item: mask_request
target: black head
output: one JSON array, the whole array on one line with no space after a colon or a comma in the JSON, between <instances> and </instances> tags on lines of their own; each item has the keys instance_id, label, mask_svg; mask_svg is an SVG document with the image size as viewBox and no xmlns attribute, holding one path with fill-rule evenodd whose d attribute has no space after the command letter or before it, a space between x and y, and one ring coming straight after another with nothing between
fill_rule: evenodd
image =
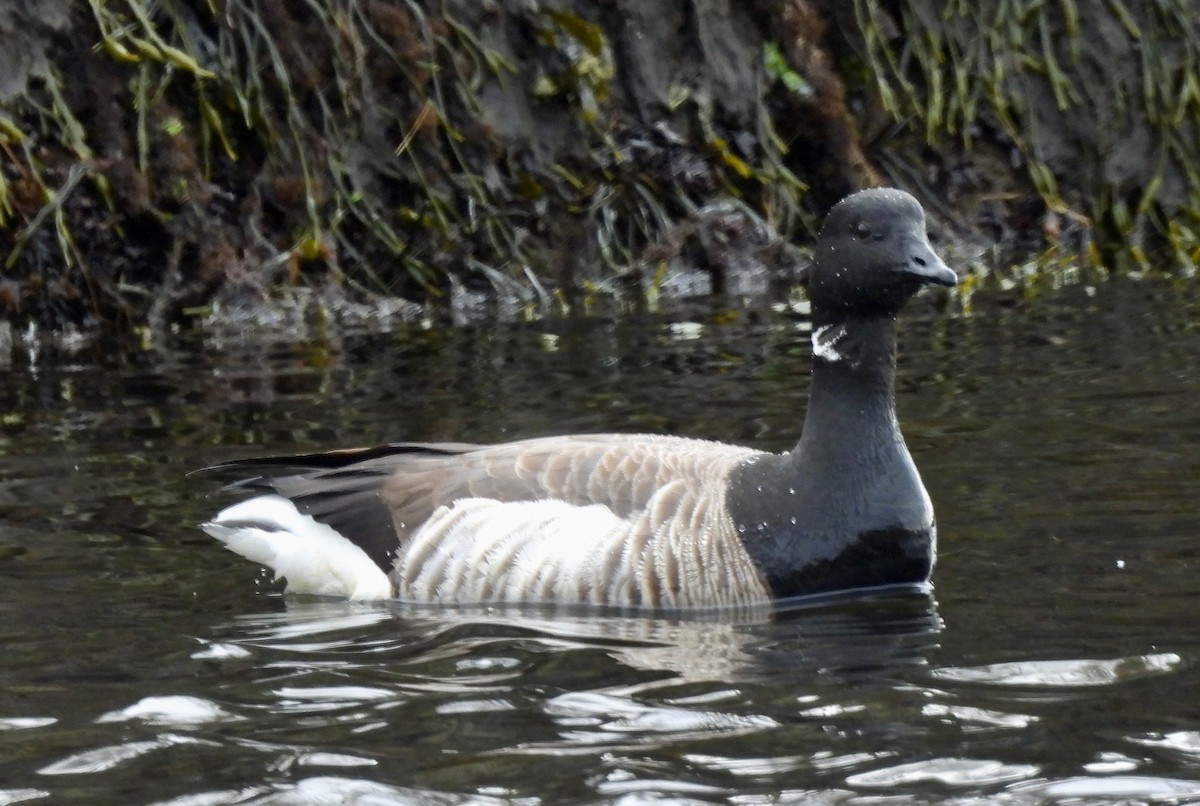
<instances>
[{"instance_id":1,"label":"black head","mask_svg":"<svg viewBox=\"0 0 1200 806\"><path fill-rule=\"evenodd\" d=\"M916 199L906 192L894 189L869 189L850 195L834 206L826 218L817 243L814 264L808 269L808 295L812 303L814 318L843 315L892 316L922 287L928 285L954 286L957 282L957 276L934 252L926 234L924 211Z\"/></svg>"}]
</instances>

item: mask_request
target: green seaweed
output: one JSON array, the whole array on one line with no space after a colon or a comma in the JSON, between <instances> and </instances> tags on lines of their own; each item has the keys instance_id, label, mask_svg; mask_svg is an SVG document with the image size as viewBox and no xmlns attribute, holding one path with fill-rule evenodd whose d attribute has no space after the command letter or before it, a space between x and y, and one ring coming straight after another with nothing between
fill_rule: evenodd
<instances>
[{"instance_id":1,"label":"green seaweed","mask_svg":"<svg viewBox=\"0 0 1200 806\"><path fill-rule=\"evenodd\" d=\"M804 77L793 69L788 64L778 43L773 41L766 41L763 46L763 57L764 67L767 74L783 84L789 91L801 94L807 94L812 92L812 88Z\"/></svg>"},{"instance_id":2,"label":"green seaweed","mask_svg":"<svg viewBox=\"0 0 1200 806\"><path fill-rule=\"evenodd\" d=\"M972 149L973 123L982 117L997 122L1021 155L1026 178L1050 209L1094 227L1098 246L1086 256L1116 268L1140 269L1153 260L1146 249L1157 244L1177 262L1196 252L1188 240L1194 228L1179 225L1177 216L1195 217L1200 191L1196 134L1200 126L1200 36L1191 5L1180 0L1150 0L1135 5L1119 0L1083 7L1074 0L1027 2L1008 0L979 3L957 0L943 5L938 15L929 13L930 3L899 4L895 19L877 3L854 0L863 47L881 103L898 120L931 144L956 139L964 149ZM1034 92L1049 96L1060 113L1071 114L1088 109L1111 109L1113 131L1148 123L1154 161L1135 189L1109 187L1103 171L1095 171L1090 185L1072 187L1075 209L1064 200L1060 179L1037 148ZM1102 20L1080 18L1082 13L1107 16L1132 43L1138 83L1098 89L1078 77L1096 73L1081 39ZM1186 201L1165 206L1162 198L1172 173L1186 181ZM888 34L898 26L904 35Z\"/></svg>"},{"instance_id":3,"label":"green seaweed","mask_svg":"<svg viewBox=\"0 0 1200 806\"><path fill-rule=\"evenodd\" d=\"M223 279L254 291L260 284L335 282L362 294L444 293L452 276L477 279L544 308L557 304L550 277L601 293L620 293L623 278L643 270L650 245L665 243L714 196L736 198L785 233L813 225L802 199L807 189L785 160L787 147L763 105L745 131L735 131L687 80L676 81L665 101L683 135L634 134L647 150L636 154L616 125L614 90L617 65L608 17L531 4L506 10L513 25L534 32L535 52L513 56L467 5L456 9L418 1L324 0L186 3L181 0L90 0L80 6L93 29L95 54L112 70L104 101L118 110L105 133L72 100L96 89L83 74L80 92L64 93L66 79L58 74L0 115L0 148L10 164L0 174L0 221L8 270L59 262L84 281L97 319L146 307L158 283L176 293L179 311L204 309L197 295ZM104 235L119 243L126 214L136 216L140 228L170 239L164 255L133 272L113 268L107 295L96 294L87 255L80 223L98 199L117 215ZM496 89L524 93L521 101L569 126L579 145L569 156L539 161L511 147L493 131L480 97ZM559 264L574 248L556 250L529 233L568 220L588 237L602 265L563 269ZM802 75L788 67L778 46L764 47L760 70L792 92L809 92ZM210 241L218 245L212 265L199 265Z\"/></svg>"}]
</instances>

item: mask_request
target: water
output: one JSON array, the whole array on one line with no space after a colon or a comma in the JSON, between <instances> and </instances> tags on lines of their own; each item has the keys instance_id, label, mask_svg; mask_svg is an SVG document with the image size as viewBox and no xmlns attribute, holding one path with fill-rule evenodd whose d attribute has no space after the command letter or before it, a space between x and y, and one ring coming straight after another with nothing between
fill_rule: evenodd
<instances>
[{"instance_id":1,"label":"water","mask_svg":"<svg viewBox=\"0 0 1200 806\"><path fill-rule=\"evenodd\" d=\"M421 803L1016 803L1200 802L1200 631L1197 627L1200 493L1200 297L1193 282L1125 281L1068 289L1012 309L984 303L968 318L916 313L902 323L899 403L906 432L939 514L942 544L933 595L837 602L771 616L693 620L536 611L448 611L283 597L259 570L221 549L194 526L222 503L214 481L186 471L235 456L402 439L504 439L556 431L645 430L700 435L778 449L797 438L809 364L802 321L770 309L705 314L687 322L656 319L558 321L273 347L267 355L231 344L118 361L105 354L5 372L0 386L0 803L164 804Z\"/></svg>"}]
</instances>

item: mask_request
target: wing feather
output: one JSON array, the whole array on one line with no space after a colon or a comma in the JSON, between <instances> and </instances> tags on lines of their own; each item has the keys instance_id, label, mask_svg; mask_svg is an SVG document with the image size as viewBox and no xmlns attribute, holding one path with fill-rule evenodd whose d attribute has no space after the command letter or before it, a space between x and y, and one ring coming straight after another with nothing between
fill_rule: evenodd
<instances>
[{"instance_id":1,"label":"wing feather","mask_svg":"<svg viewBox=\"0 0 1200 806\"><path fill-rule=\"evenodd\" d=\"M723 550L741 545L723 508L724 490L733 467L756 451L713 442L643 435L588 435L525 440L492 446L401 444L359 452L360 462L345 453L278 460L287 467L311 465L306 472L243 483L246 488L273 490L295 502L298 508L359 544L391 577L399 597L415 601L468 603L547 600L633 607L688 607L746 603L770 596L744 550Z\"/></svg>"}]
</instances>

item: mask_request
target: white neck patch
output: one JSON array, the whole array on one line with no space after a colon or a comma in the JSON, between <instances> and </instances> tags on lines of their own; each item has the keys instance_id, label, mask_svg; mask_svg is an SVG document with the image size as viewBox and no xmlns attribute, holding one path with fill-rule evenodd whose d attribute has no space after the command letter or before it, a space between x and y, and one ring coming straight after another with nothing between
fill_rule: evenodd
<instances>
[{"instance_id":1,"label":"white neck patch","mask_svg":"<svg viewBox=\"0 0 1200 806\"><path fill-rule=\"evenodd\" d=\"M845 324L838 325L826 325L815 329L811 336L813 356L828 362L841 362L847 360L845 356L837 350L837 345L847 336Z\"/></svg>"}]
</instances>

